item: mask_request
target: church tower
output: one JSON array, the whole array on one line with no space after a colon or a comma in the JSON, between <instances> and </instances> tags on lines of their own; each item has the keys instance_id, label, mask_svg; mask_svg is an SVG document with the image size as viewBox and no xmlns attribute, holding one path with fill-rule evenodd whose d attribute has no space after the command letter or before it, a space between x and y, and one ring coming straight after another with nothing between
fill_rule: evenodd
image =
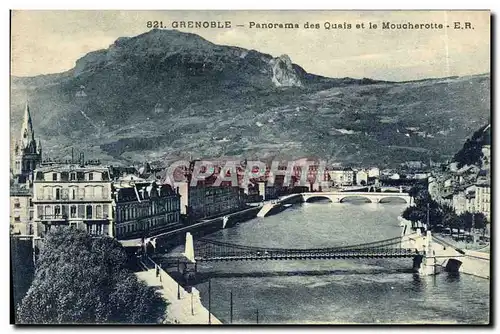
<instances>
[{"instance_id":1,"label":"church tower","mask_svg":"<svg viewBox=\"0 0 500 334\"><path fill-rule=\"evenodd\" d=\"M41 145L37 145L33 128L29 105L27 101L26 103L23 121L20 135L20 139L16 141L14 152L14 164L12 172L16 181L20 183L24 183L28 180L34 169L38 167L42 159L42 152Z\"/></svg>"}]
</instances>

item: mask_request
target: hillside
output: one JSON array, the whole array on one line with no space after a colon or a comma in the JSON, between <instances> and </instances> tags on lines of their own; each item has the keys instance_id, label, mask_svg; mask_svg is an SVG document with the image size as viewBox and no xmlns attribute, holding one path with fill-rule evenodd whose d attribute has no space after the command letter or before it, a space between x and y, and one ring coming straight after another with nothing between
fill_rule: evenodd
<instances>
[{"instance_id":1,"label":"hillside","mask_svg":"<svg viewBox=\"0 0 500 334\"><path fill-rule=\"evenodd\" d=\"M483 126L472 134L471 138L467 138L461 149L454 155L453 161L457 163L457 167L460 168L467 165L475 165L482 168L483 162L482 160L484 157L482 150L484 145L491 145L491 128L490 124L488 124Z\"/></svg>"},{"instance_id":2,"label":"hillside","mask_svg":"<svg viewBox=\"0 0 500 334\"><path fill-rule=\"evenodd\" d=\"M349 163L396 163L407 160L450 157L458 150L469 133L487 122L490 114L490 75L396 83L346 78L336 79L309 74L285 55L277 58L252 50L214 44L196 35L167 30L153 30L135 37L119 39L107 49L91 52L77 61L73 69L64 73L27 78L12 78L11 123L14 138L17 138L25 97L29 96L35 132L42 140L45 154L54 157L69 156L71 146L85 150L88 157L99 158L106 162L130 163L136 161L202 157L209 158L227 156L253 158L318 156Z\"/></svg>"}]
</instances>

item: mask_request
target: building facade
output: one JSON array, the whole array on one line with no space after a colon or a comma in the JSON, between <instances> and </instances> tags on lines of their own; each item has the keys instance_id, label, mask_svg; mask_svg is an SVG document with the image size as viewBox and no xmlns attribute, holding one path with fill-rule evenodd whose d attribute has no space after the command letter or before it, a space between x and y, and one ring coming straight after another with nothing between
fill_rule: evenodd
<instances>
[{"instance_id":1,"label":"building facade","mask_svg":"<svg viewBox=\"0 0 500 334\"><path fill-rule=\"evenodd\" d=\"M153 236L182 226L180 222L180 195L168 185L161 185L154 182L131 182L124 186L124 182L119 182L114 189L115 237L119 240L123 240Z\"/></svg>"},{"instance_id":2,"label":"building facade","mask_svg":"<svg viewBox=\"0 0 500 334\"><path fill-rule=\"evenodd\" d=\"M334 185L343 186L350 186L354 184L354 172L351 167L350 169L349 167L341 168L335 167L330 170L328 170L328 175L329 173L330 179Z\"/></svg>"},{"instance_id":3,"label":"building facade","mask_svg":"<svg viewBox=\"0 0 500 334\"><path fill-rule=\"evenodd\" d=\"M368 174L366 171L362 170L358 170L356 173L356 184L359 185L363 186L368 184Z\"/></svg>"},{"instance_id":4,"label":"building facade","mask_svg":"<svg viewBox=\"0 0 500 334\"><path fill-rule=\"evenodd\" d=\"M476 212L481 212L484 214L488 221L491 221L491 190L489 182L476 182L475 201L474 205Z\"/></svg>"},{"instance_id":5,"label":"building facade","mask_svg":"<svg viewBox=\"0 0 500 334\"><path fill-rule=\"evenodd\" d=\"M34 216L33 231L36 236L43 237L52 227L64 225L85 230L89 233L97 235L106 235L113 236L112 190L110 177L108 168L97 165L70 164L41 167L35 170L35 177L33 185L33 194Z\"/></svg>"},{"instance_id":6,"label":"building facade","mask_svg":"<svg viewBox=\"0 0 500 334\"><path fill-rule=\"evenodd\" d=\"M34 209L32 201L32 189L27 185L16 185L11 187L10 192L10 230L12 234L31 235L33 234L31 222L32 223L34 216Z\"/></svg>"},{"instance_id":7,"label":"building facade","mask_svg":"<svg viewBox=\"0 0 500 334\"><path fill-rule=\"evenodd\" d=\"M199 219L221 215L237 211L243 207L243 196L244 190L238 186L220 186L216 187L208 184L199 184L195 186L190 186L189 182L184 181L182 182L176 182L175 186L181 197L181 213L187 216L192 221Z\"/></svg>"},{"instance_id":8,"label":"building facade","mask_svg":"<svg viewBox=\"0 0 500 334\"><path fill-rule=\"evenodd\" d=\"M36 142L29 105L26 103L22 125L19 139L15 141L10 170L11 174L10 193L10 230L12 234L33 235L34 206L32 201L33 191L33 171L40 165L42 158L42 151L40 142Z\"/></svg>"}]
</instances>

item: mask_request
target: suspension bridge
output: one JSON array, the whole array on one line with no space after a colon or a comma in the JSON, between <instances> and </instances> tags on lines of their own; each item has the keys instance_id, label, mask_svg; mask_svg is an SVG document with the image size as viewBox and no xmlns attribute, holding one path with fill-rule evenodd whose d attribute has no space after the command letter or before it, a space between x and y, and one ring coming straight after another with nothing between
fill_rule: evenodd
<instances>
[{"instance_id":1,"label":"suspension bridge","mask_svg":"<svg viewBox=\"0 0 500 334\"><path fill-rule=\"evenodd\" d=\"M373 242L351 245L346 245L333 247L304 249L296 248L284 248L262 247L233 244L204 238L199 239L193 242L192 237L189 233L186 237L186 246L183 254L188 261L193 262L236 261L293 260L341 259L396 258L412 258L419 254L416 248L402 248L401 244L402 237L397 237Z\"/></svg>"}]
</instances>

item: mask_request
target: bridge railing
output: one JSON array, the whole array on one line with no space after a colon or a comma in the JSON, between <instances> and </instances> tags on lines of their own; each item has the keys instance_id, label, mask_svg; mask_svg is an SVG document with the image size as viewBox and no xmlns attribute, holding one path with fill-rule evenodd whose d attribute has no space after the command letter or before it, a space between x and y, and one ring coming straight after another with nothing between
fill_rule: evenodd
<instances>
[{"instance_id":1,"label":"bridge railing","mask_svg":"<svg viewBox=\"0 0 500 334\"><path fill-rule=\"evenodd\" d=\"M253 257L258 256L271 257L287 255L294 256L306 255L311 256L339 254L355 254L362 255L387 253L396 254L407 254L415 251L401 248L401 236L389 239L354 245L340 246L324 248L302 249L294 249L250 246L227 243L204 238L198 240L195 244L195 249L196 258L200 259L204 258L225 257Z\"/></svg>"},{"instance_id":2,"label":"bridge railing","mask_svg":"<svg viewBox=\"0 0 500 334\"><path fill-rule=\"evenodd\" d=\"M371 242L352 245L341 245L332 247L305 249L295 248L281 248L269 247L251 246L227 243L205 238L201 238L196 241L197 249L201 249L207 245L218 246L227 250L242 251L261 251L292 252L302 252L306 251L308 252L315 251L319 252L345 250L391 246L400 246L402 237L398 236L393 238Z\"/></svg>"}]
</instances>

